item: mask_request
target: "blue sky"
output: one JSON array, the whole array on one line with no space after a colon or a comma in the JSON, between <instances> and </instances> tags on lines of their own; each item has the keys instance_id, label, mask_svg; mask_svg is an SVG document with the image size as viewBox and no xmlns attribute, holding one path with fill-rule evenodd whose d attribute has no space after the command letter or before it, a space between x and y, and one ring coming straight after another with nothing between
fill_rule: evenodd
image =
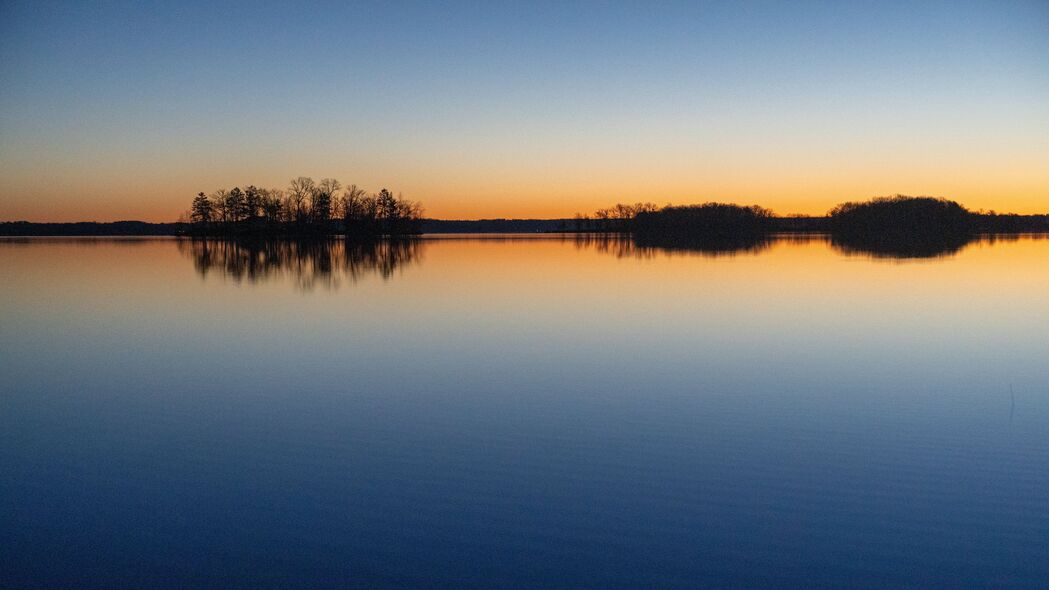
<instances>
[{"instance_id":1,"label":"blue sky","mask_svg":"<svg viewBox=\"0 0 1049 590\"><path fill-rule=\"evenodd\" d=\"M376 190L384 185L424 202L430 214L443 217L560 216L618 201L693 202L714 199L763 204L781 212L819 213L839 201L904 191L957 198L972 207L1049 211L1049 2L520 3L244 4L212 2L84 5L5 2L0 9L0 219L174 219L194 193L246 183L281 187L294 175L331 176Z\"/></svg>"}]
</instances>

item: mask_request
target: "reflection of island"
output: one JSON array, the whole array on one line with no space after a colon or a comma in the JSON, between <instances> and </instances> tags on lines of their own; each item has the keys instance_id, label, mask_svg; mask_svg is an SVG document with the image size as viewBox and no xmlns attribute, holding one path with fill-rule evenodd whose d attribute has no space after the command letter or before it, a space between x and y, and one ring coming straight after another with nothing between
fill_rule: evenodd
<instances>
[{"instance_id":1,"label":"reflection of island","mask_svg":"<svg viewBox=\"0 0 1049 590\"><path fill-rule=\"evenodd\" d=\"M970 243L977 240L976 236L963 234L925 235L865 234L835 233L830 235L831 245L845 255L866 255L873 258L902 259L933 258L949 257L957 253Z\"/></svg>"},{"instance_id":2,"label":"reflection of island","mask_svg":"<svg viewBox=\"0 0 1049 590\"><path fill-rule=\"evenodd\" d=\"M876 237L868 235L832 234L830 238L831 244L838 251L846 255L864 255L872 258L901 260L905 259L944 258L953 256L971 244L993 244L999 242L1016 242L1022 239L1049 239L1049 233L1007 233L1006 234L948 235L903 238L889 235Z\"/></svg>"},{"instance_id":3,"label":"reflection of island","mask_svg":"<svg viewBox=\"0 0 1049 590\"><path fill-rule=\"evenodd\" d=\"M663 236L599 233L581 233L573 235L572 242L579 249L593 248L599 252L611 254L619 258L651 258L658 254L692 254L708 257L728 257L740 254L756 254L766 249L779 238L766 234L761 234L716 238L672 238Z\"/></svg>"},{"instance_id":4,"label":"reflection of island","mask_svg":"<svg viewBox=\"0 0 1049 590\"><path fill-rule=\"evenodd\" d=\"M620 258L653 258L659 255L694 255L713 258L764 253L776 244L797 244L819 242L828 244L836 251L847 256L865 256L873 259L900 260L951 257L970 244L982 242L1011 241L1040 236L1045 234L1021 234L923 237L919 238L885 234L877 236L861 234L839 234L804 232L768 234L757 236L701 240L693 239L654 239L630 234L588 233L574 234L570 241L579 249L591 249Z\"/></svg>"},{"instance_id":5,"label":"reflection of island","mask_svg":"<svg viewBox=\"0 0 1049 590\"><path fill-rule=\"evenodd\" d=\"M957 202L939 198L897 195L860 202L848 202L838 205L824 217L777 217L766 208L713 202L699 205L656 207L650 204L620 205L598 211L593 218L577 215L576 228L604 232L607 238L585 235L577 240L582 244L595 244L600 250L612 252L617 256L644 257L658 251L718 256L760 252L788 236L819 236L845 255L867 255L873 258L903 259L944 257L955 254L971 242L996 234L1042 231L1049 229L1049 216L1030 215L1024 216L969 211Z\"/></svg>"},{"instance_id":6,"label":"reflection of island","mask_svg":"<svg viewBox=\"0 0 1049 590\"><path fill-rule=\"evenodd\" d=\"M753 234L744 233L739 235L718 237L671 238L638 234L634 236L634 241L638 249L659 250L666 252L674 252L693 253L710 257L733 256L740 254L752 254L761 252L769 248L774 241L774 237L766 233Z\"/></svg>"},{"instance_id":7,"label":"reflection of island","mask_svg":"<svg viewBox=\"0 0 1049 590\"><path fill-rule=\"evenodd\" d=\"M418 239L401 239L361 240L345 239L290 240L236 240L186 239L177 241L179 250L193 259L196 270L203 278L214 271L237 281L259 282L287 276L293 278L303 289L311 289L318 285L334 288L339 286L343 279L355 282L365 276L376 274L387 280L397 270L420 260L422 245Z\"/></svg>"}]
</instances>

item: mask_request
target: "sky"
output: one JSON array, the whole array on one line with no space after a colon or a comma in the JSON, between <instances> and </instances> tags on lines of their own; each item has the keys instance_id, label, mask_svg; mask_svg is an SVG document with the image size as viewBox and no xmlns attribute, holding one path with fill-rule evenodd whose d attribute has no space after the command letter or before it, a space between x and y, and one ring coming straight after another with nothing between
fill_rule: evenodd
<instances>
[{"instance_id":1,"label":"sky","mask_svg":"<svg viewBox=\"0 0 1049 590\"><path fill-rule=\"evenodd\" d=\"M619 202L690 203L720 201L763 205L780 214L822 214L838 202L898 193L954 198L970 208L1026 213L1049 212L1049 1L1009 2L452 2L299 3L60 3L0 1L0 220L60 221L176 220L196 193L237 186L284 187L294 176L331 177L375 191L385 187L423 203L427 216L440 218L567 217Z\"/></svg>"}]
</instances>

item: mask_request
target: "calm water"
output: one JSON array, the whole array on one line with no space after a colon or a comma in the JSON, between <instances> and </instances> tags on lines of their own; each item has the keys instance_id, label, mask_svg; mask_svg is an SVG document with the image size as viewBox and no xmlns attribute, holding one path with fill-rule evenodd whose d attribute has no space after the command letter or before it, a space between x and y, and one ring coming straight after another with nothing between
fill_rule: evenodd
<instances>
[{"instance_id":1,"label":"calm water","mask_svg":"<svg viewBox=\"0 0 1049 590\"><path fill-rule=\"evenodd\" d=\"M928 259L865 254L820 239L780 240L735 252L644 249L617 240L442 238L373 247L338 243L251 248L164 240L2 240L0 250L0 586L258 587L262 586L829 587L1044 587L1049 579L1049 239L1028 238L970 244Z\"/></svg>"}]
</instances>

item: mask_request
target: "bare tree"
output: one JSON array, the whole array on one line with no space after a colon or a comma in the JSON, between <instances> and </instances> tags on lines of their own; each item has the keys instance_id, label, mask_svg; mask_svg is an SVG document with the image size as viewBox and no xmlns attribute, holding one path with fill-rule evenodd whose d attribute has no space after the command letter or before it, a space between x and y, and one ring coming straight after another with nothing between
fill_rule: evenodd
<instances>
[{"instance_id":1,"label":"bare tree","mask_svg":"<svg viewBox=\"0 0 1049 590\"><path fill-rule=\"evenodd\" d=\"M348 222L364 219L365 215L367 194L365 190L360 188L355 184L351 184L347 188L341 200L341 207L344 220Z\"/></svg>"},{"instance_id":2,"label":"bare tree","mask_svg":"<svg viewBox=\"0 0 1049 590\"><path fill-rule=\"evenodd\" d=\"M338 180L331 178L324 178L313 189L311 195L311 216L314 221L320 223L326 223L330 220L334 203L337 193L341 186Z\"/></svg>"},{"instance_id":3,"label":"bare tree","mask_svg":"<svg viewBox=\"0 0 1049 590\"><path fill-rule=\"evenodd\" d=\"M218 212L220 221L225 223L230 221L232 216L228 208L228 199L227 199L229 191L225 189L219 189L210 195L210 199L213 203L214 209Z\"/></svg>"},{"instance_id":4,"label":"bare tree","mask_svg":"<svg viewBox=\"0 0 1049 590\"><path fill-rule=\"evenodd\" d=\"M312 178L301 176L289 182L288 194L291 198L295 219L297 221L304 221L308 213L307 206L308 199L311 199L315 188L315 183Z\"/></svg>"},{"instance_id":5,"label":"bare tree","mask_svg":"<svg viewBox=\"0 0 1049 590\"><path fill-rule=\"evenodd\" d=\"M261 210L267 222L273 224L281 221L283 212L283 202L282 204L283 192L279 189L261 189L260 194Z\"/></svg>"},{"instance_id":6,"label":"bare tree","mask_svg":"<svg viewBox=\"0 0 1049 590\"><path fill-rule=\"evenodd\" d=\"M423 211L422 205L420 203L403 198L402 194L399 193L396 201L397 215L399 219L413 220L421 218Z\"/></svg>"}]
</instances>

